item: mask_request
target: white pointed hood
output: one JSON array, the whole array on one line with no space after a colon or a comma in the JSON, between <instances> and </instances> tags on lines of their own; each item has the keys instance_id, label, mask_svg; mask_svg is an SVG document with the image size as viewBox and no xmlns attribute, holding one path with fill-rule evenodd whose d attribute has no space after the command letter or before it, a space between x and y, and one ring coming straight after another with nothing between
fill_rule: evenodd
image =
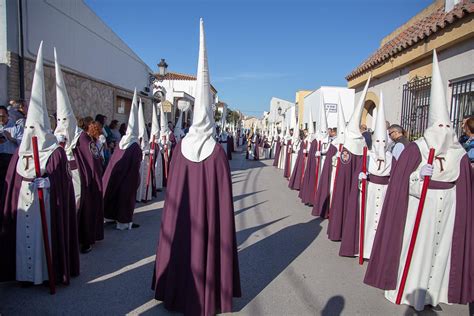
<instances>
[{"instance_id":1,"label":"white pointed hood","mask_svg":"<svg viewBox=\"0 0 474 316\"><path fill-rule=\"evenodd\" d=\"M333 140L332 144L336 145L343 144L344 144L345 136L346 123L345 119L344 112L340 96L340 94L338 95L337 112L337 135L335 139Z\"/></svg>"},{"instance_id":2,"label":"white pointed hood","mask_svg":"<svg viewBox=\"0 0 474 316\"><path fill-rule=\"evenodd\" d=\"M372 151L375 155L377 159L381 160L385 160L388 141L387 136L387 132L385 114L384 107L383 94L384 93L380 92L380 100L379 104L375 123L375 127L372 144Z\"/></svg>"},{"instance_id":3,"label":"white pointed hood","mask_svg":"<svg viewBox=\"0 0 474 316\"><path fill-rule=\"evenodd\" d=\"M156 109L157 105L153 103L152 108L152 122L150 136L150 142L154 141L153 140L153 135L155 138L155 142L159 141L160 127L158 120L157 112Z\"/></svg>"},{"instance_id":4,"label":"white pointed hood","mask_svg":"<svg viewBox=\"0 0 474 316\"><path fill-rule=\"evenodd\" d=\"M143 103L142 102L141 98L139 99L138 116L138 137L142 150L145 150L149 148L149 141L146 126L144 115Z\"/></svg>"},{"instance_id":5,"label":"white pointed hood","mask_svg":"<svg viewBox=\"0 0 474 316\"><path fill-rule=\"evenodd\" d=\"M163 102L161 102L159 107L160 109L160 139L164 136L168 137L168 130L169 130L166 119L166 116L163 109Z\"/></svg>"},{"instance_id":6,"label":"white pointed hood","mask_svg":"<svg viewBox=\"0 0 474 316\"><path fill-rule=\"evenodd\" d=\"M448 106L446 100L443 83L439 67L436 51L434 49L433 54L432 77L430 99L430 104L428 116L428 127L424 133L424 138L429 148L435 148L435 156L445 156L449 150L462 148L458 141L451 122L448 110Z\"/></svg>"},{"instance_id":7,"label":"white pointed hood","mask_svg":"<svg viewBox=\"0 0 474 316\"><path fill-rule=\"evenodd\" d=\"M363 108L364 108L365 100L368 89L370 83L371 75L369 77L362 92L357 105L354 109L353 113L346 127L345 132L345 136L344 147L349 150L352 154L359 155L363 155L363 149L366 145L365 139L362 135L360 131L360 125Z\"/></svg>"},{"instance_id":8,"label":"white pointed hood","mask_svg":"<svg viewBox=\"0 0 474 316\"><path fill-rule=\"evenodd\" d=\"M135 88L131 107L126 133L121 139L119 143L119 148L123 150L127 149L130 146L134 143L139 143L139 132L138 119L139 121L137 94L136 88Z\"/></svg>"},{"instance_id":9,"label":"white pointed hood","mask_svg":"<svg viewBox=\"0 0 474 316\"><path fill-rule=\"evenodd\" d=\"M73 156L72 150L74 149L82 131L77 125L77 121L72 109L60 65L57 56L56 48L54 48L55 68L56 85L57 115L57 125L54 134L57 135L63 135L65 138L65 151L69 157Z\"/></svg>"},{"instance_id":10,"label":"white pointed hood","mask_svg":"<svg viewBox=\"0 0 474 316\"><path fill-rule=\"evenodd\" d=\"M36 136L37 138L41 173L45 172L46 165L49 157L58 146L56 138L52 133L49 118L47 111L45 96L45 86L43 64L43 53L42 49L43 43L41 41L38 51L34 75L32 85L31 97L30 101L22 139L19 148L19 159L17 163L16 169L19 174L26 178L35 178L35 172L33 154L32 137Z\"/></svg>"},{"instance_id":11,"label":"white pointed hood","mask_svg":"<svg viewBox=\"0 0 474 316\"><path fill-rule=\"evenodd\" d=\"M174 131L175 136L177 139L177 141L181 140L185 135L185 134L182 128L182 119L184 114L189 108L189 102L183 100L179 100L181 101L178 101L178 108L180 112Z\"/></svg>"},{"instance_id":12,"label":"white pointed hood","mask_svg":"<svg viewBox=\"0 0 474 316\"><path fill-rule=\"evenodd\" d=\"M312 111L310 108L309 113L309 118L308 131L309 139L311 140L315 139L316 135L315 136L313 121Z\"/></svg>"},{"instance_id":13,"label":"white pointed hood","mask_svg":"<svg viewBox=\"0 0 474 316\"><path fill-rule=\"evenodd\" d=\"M212 111L212 103L211 86L208 65L203 19L200 19L200 41L198 65L196 85L196 95L193 116L193 123L188 133L182 141L181 151L185 158L194 162L201 162L210 156L214 149L216 142L213 136L214 132L214 119Z\"/></svg>"},{"instance_id":14,"label":"white pointed hood","mask_svg":"<svg viewBox=\"0 0 474 316\"><path fill-rule=\"evenodd\" d=\"M318 129L316 134L316 138L319 142L319 140L323 143L329 143L328 127L326 114L325 105L325 101L323 92L321 90L321 103L319 109L319 122Z\"/></svg>"}]
</instances>

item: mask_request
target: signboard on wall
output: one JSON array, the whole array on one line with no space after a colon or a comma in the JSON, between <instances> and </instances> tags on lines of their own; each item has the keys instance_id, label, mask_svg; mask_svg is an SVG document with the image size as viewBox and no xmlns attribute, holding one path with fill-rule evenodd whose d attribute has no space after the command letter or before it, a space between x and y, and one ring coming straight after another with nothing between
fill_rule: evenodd
<instances>
[{"instance_id":1,"label":"signboard on wall","mask_svg":"<svg viewBox=\"0 0 474 316\"><path fill-rule=\"evenodd\" d=\"M162 104L164 114L165 113L171 113L172 111L172 103L167 100L165 100Z\"/></svg>"},{"instance_id":2,"label":"signboard on wall","mask_svg":"<svg viewBox=\"0 0 474 316\"><path fill-rule=\"evenodd\" d=\"M325 103L325 108L327 113L337 113L337 104L329 103Z\"/></svg>"}]
</instances>

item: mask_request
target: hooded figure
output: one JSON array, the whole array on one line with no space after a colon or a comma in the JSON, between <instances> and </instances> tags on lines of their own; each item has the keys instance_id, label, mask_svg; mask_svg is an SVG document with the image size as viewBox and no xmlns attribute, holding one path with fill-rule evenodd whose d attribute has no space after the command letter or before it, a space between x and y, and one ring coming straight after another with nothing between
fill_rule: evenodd
<instances>
[{"instance_id":1,"label":"hooded figure","mask_svg":"<svg viewBox=\"0 0 474 316\"><path fill-rule=\"evenodd\" d=\"M166 193L152 285L155 295L155 299L163 301L166 308L189 315L213 315L232 311L232 298L241 295L235 228L231 178L229 164L222 146L217 145L213 137L213 129L214 121L211 106L212 102L203 24L201 18L200 31L200 44L193 126L185 137L177 146L175 155L172 161L170 171L172 175Z\"/></svg>"},{"instance_id":2,"label":"hooded figure","mask_svg":"<svg viewBox=\"0 0 474 316\"><path fill-rule=\"evenodd\" d=\"M315 189L315 182L316 158L315 154L318 146L318 141L315 134L314 129L314 122L312 112L310 109L309 114L308 135L306 138L307 145L306 152L307 159L306 166L304 172L303 181L302 186L299 193L300 200L306 205L312 205L314 199Z\"/></svg>"},{"instance_id":3,"label":"hooded figure","mask_svg":"<svg viewBox=\"0 0 474 316\"><path fill-rule=\"evenodd\" d=\"M24 134L18 150L13 156L9 165L5 181L3 201L4 208L0 223L3 228L4 243L1 250L1 258L0 281L8 281L15 280L40 284L49 279L43 241L42 226L38 188L43 189L45 211L53 266L56 281L63 284L68 285L71 277L79 275L79 254L74 191L66 154L62 147L57 144L56 138L52 133L45 100L45 88L41 42L38 52L32 86L31 99L29 105ZM32 139L33 135L37 137L40 169L41 177L36 177Z\"/></svg>"},{"instance_id":4,"label":"hooded figure","mask_svg":"<svg viewBox=\"0 0 474 316\"><path fill-rule=\"evenodd\" d=\"M253 132L251 142L252 143L251 148L251 156L253 159L258 161L260 158L260 149L259 151L260 146L259 141L259 137L257 132L256 123L254 123L253 128Z\"/></svg>"},{"instance_id":5,"label":"hooded figure","mask_svg":"<svg viewBox=\"0 0 474 316\"><path fill-rule=\"evenodd\" d=\"M337 118L338 122L337 129L337 137L330 143L325 155L324 162L321 166L319 179L316 194L313 200L313 204L312 215L327 218L330 205L331 198L338 160L343 147L346 124L344 116L343 109L339 94L337 106Z\"/></svg>"},{"instance_id":6,"label":"hooded figure","mask_svg":"<svg viewBox=\"0 0 474 316\"><path fill-rule=\"evenodd\" d=\"M178 101L178 110L180 111L178 119L176 125L174 129L174 134L176 138L176 141L179 142L185 135L185 134L182 128L182 121L183 113L187 111L189 107L189 103L186 101L182 100Z\"/></svg>"},{"instance_id":7,"label":"hooded figure","mask_svg":"<svg viewBox=\"0 0 474 316\"><path fill-rule=\"evenodd\" d=\"M298 152L295 161L295 166L289 181L289 188L293 190L298 190L302 189L303 185L303 178L307 162L307 157L309 145L309 135L306 130L302 140L298 136L298 146L297 144ZM298 126L298 124L295 125Z\"/></svg>"},{"instance_id":8,"label":"hooded figure","mask_svg":"<svg viewBox=\"0 0 474 316\"><path fill-rule=\"evenodd\" d=\"M273 138L273 153L274 157L273 166L278 168L280 156L281 150L281 139L280 134L277 133L277 130L276 123L274 127L275 130Z\"/></svg>"},{"instance_id":9,"label":"hooded figure","mask_svg":"<svg viewBox=\"0 0 474 316\"><path fill-rule=\"evenodd\" d=\"M300 149L301 141L296 113L296 106L294 106L291 110L291 125L293 130L292 139L292 144L291 163L291 167L288 178L290 179L291 175L292 175L295 168L298 155Z\"/></svg>"},{"instance_id":10,"label":"hooded figure","mask_svg":"<svg viewBox=\"0 0 474 316\"><path fill-rule=\"evenodd\" d=\"M287 149L287 143L291 138L291 136L289 136L289 129L286 118L282 123L281 140L281 148L278 168L284 170L286 165Z\"/></svg>"},{"instance_id":11,"label":"hooded figure","mask_svg":"<svg viewBox=\"0 0 474 316\"><path fill-rule=\"evenodd\" d=\"M167 179L168 179L170 163L172 150L172 144L170 140L171 133L169 131L166 121L166 117L163 108L163 102L160 106L160 137L159 142L160 154L162 162L163 170L163 176L162 181L163 187L167 187Z\"/></svg>"},{"instance_id":12,"label":"hooded figure","mask_svg":"<svg viewBox=\"0 0 474 316\"><path fill-rule=\"evenodd\" d=\"M408 145L400 156L392 172L364 283L386 290L385 297L392 302L396 300L417 213L424 176L431 176L416 241L401 303L413 306L418 311L423 310L425 305L435 306L441 303L452 303L465 304L474 301L474 227L473 198L474 190L472 186L473 172L467 155L458 141L451 123L436 53L433 51L433 64L428 125L423 137ZM427 163L430 147L435 150L433 165Z\"/></svg>"},{"instance_id":13,"label":"hooded figure","mask_svg":"<svg viewBox=\"0 0 474 316\"><path fill-rule=\"evenodd\" d=\"M155 190L161 190L163 187L163 162L159 145L160 133L160 125L158 121L158 117L156 109L157 105L153 103L152 108L152 123L150 135L150 149L153 141L154 143L153 148L153 152L149 152L154 156L153 162L154 160L154 167L152 171L153 177L152 176L153 192L155 196L156 194Z\"/></svg>"},{"instance_id":14,"label":"hooded figure","mask_svg":"<svg viewBox=\"0 0 474 316\"><path fill-rule=\"evenodd\" d=\"M349 201L350 205L356 206L348 208L344 223L340 254L346 256L355 256L359 254L360 218L360 207L362 198L366 199L364 238L363 258L369 259L382 208L385 195L389 181L392 164L392 157L391 153L387 151L387 143L386 123L384 110L383 95L381 91L380 96L380 102L377 111L376 121L372 148L368 153L367 161L368 167L368 175L361 172L359 175L359 182L363 179L367 179L366 193L365 197L360 194L358 199L356 194L351 195L355 200Z\"/></svg>"},{"instance_id":15,"label":"hooded figure","mask_svg":"<svg viewBox=\"0 0 474 316\"><path fill-rule=\"evenodd\" d=\"M138 134L141 149L142 151L142 159L140 165L140 184L136 193L136 201L139 202L143 201L144 202L148 201L152 199L153 191L153 185L147 185L148 174L150 159L150 142L148 136L144 115L143 104L141 98L139 99L138 116L138 126L139 136Z\"/></svg>"},{"instance_id":16,"label":"hooded figure","mask_svg":"<svg viewBox=\"0 0 474 316\"><path fill-rule=\"evenodd\" d=\"M349 202L356 201L359 194L358 185L358 175L362 171L363 149L366 145L364 137L361 135L359 127L361 117L370 80L370 75L359 99L359 101L345 129L344 136L344 143L339 160L340 166L334 181L335 181L333 191L331 195L331 201L329 211L330 220L328 226L328 236L331 241L340 241L342 237L342 230L345 218L347 207L357 207Z\"/></svg>"},{"instance_id":17,"label":"hooded figure","mask_svg":"<svg viewBox=\"0 0 474 316\"><path fill-rule=\"evenodd\" d=\"M314 152L316 159L313 182L314 181L313 194L310 200L309 204L312 205L316 204L318 198L317 193L318 187L329 180L327 175L324 179L322 176L322 171L325 165L329 163L328 159L331 159L334 154L332 150L328 152L330 148L330 139L328 133L328 128L324 96L321 91L321 103L319 115L319 120L320 122L318 130L316 134L316 144L315 142L316 149ZM313 214L314 215L320 216L318 214Z\"/></svg>"},{"instance_id":18,"label":"hooded figure","mask_svg":"<svg viewBox=\"0 0 474 316\"><path fill-rule=\"evenodd\" d=\"M135 89L126 133L122 138L114 152L103 176L104 210L105 218L116 222L116 229L123 230L139 227L138 224L133 223L133 215L135 207L137 191L140 185L140 170L142 159L142 151L140 147L140 133L143 140L144 135L139 130L139 119L136 88Z\"/></svg>"},{"instance_id":19,"label":"hooded figure","mask_svg":"<svg viewBox=\"0 0 474 316\"><path fill-rule=\"evenodd\" d=\"M56 49L54 49L56 76L57 122L57 125L54 133L66 152L72 176L77 210L79 241L81 245L81 252L85 253L91 251L91 246L96 240L100 240L104 239L103 225L104 211L102 195L102 176L103 170L101 158L94 140L77 126L77 122L72 109L64 81L60 65L57 58Z\"/></svg>"},{"instance_id":20,"label":"hooded figure","mask_svg":"<svg viewBox=\"0 0 474 316\"><path fill-rule=\"evenodd\" d=\"M295 132L293 127L292 126L294 108L290 108L290 111L287 120L287 133L285 139L285 150L284 169L283 176L288 179L289 179L291 175L292 165L293 165L292 158L294 147L293 149L294 143L294 134Z\"/></svg>"}]
</instances>

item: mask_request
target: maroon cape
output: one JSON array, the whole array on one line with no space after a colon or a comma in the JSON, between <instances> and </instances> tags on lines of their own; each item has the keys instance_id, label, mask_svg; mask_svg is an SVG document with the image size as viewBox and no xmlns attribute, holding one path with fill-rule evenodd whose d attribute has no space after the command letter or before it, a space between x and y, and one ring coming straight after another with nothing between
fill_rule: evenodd
<instances>
[{"instance_id":1,"label":"maroon cape","mask_svg":"<svg viewBox=\"0 0 474 316\"><path fill-rule=\"evenodd\" d=\"M287 146L285 147L286 153L285 152L286 158L283 175L285 178L289 178L290 177L291 163L291 156L292 148L290 151L288 147L292 145L292 139L288 140Z\"/></svg>"},{"instance_id":2,"label":"maroon cape","mask_svg":"<svg viewBox=\"0 0 474 316\"><path fill-rule=\"evenodd\" d=\"M82 132L73 151L75 162L79 171L81 183L81 191L80 204L78 212L78 224L79 242L84 245L89 245L94 244L96 240L102 240L104 237L104 230L103 228L104 212L102 186L102 176L103 170L100 155L94 155L91 149L96 144L87 133Z\"/></svg>"},{"instance_id":3,"label":"maroon cape","mask_svg":"<svg viewBox=\"0 0 474 316\"><path fill-rule=\"evenodd\" d=\"M68 167L68 161L63 148L59 147L50 155L46 167L46 174L50 181L50 196L51 234L49 238L52 245L51 249L54 269L56 276L56 281L68 285L72 276L78 276L80 271L78 235L77 231L75 197L72 181ZM7 172L2 203L4 207L2 222L2 232L3 238L0 262L0 281L10 281L16 279L16 222L18 203L21 184L23 178L16 172L16 166L19 158L17 150L12 158Z\"/></svg>"},{"instance_id":4,"label":"maroon cape","mask_svg":"<svg viewBox=\"0 0 474 316\"><path fill-rule=\"evenodd\" d=\"M134 143L125 150L117 148L114 152L102 178L104 199L104 214L106 218L115 220L121 223L128 223L132 222L136 199L137 190L140 184L140 175L139 171L142 158L142 151L137 143Z\"/></svg>"},{"instance_id":5,"label":"maroon cape","mask_svg":"<svg viewBox=\"0 0 474 316\"><path fill-rule=\"evenodd\" d=\"M276 141L275 149L274 158L273 166L278 166L279 159L281 148L280 138L279 135Z\"/></svg>"},{"instance_id":6,"label":"maroon cape","mask_svg":"<svg viewBox=\"0 0 474 316\"><path fill-rule=\"evenodd\" d=\"M343 148L340 159L340 165L337 177L336 177L332 195L332 204L329 211L328 238L333 241L338 241L342 239L342 230L345 218L346 212L349 207L354 207L350 203L356 199L358 194L358 175L362 170L362 162L363 156L355 155L349 152L347 149ZM353 190L351 188L356 188L357 190Z\"/></svg>"},{"instance_id":7,"label":"maroon cape","mask_svg":"<svg viewBox=\"0 0 474 316\"><path fill-rule=\"evenodd\" d=\"M241 293L234 216L232 188L229 165L224 152L220 145L215 146L212 154L202 162L196 163L188 160L181 154L181 145L178 144L171 166L172 175L166 193L152 285L156 299L163 301L167 309L181 312L187 315L214 315L219 312L224 313L232 311L232 297L240 297Z\"/></svg>"},{"instance_id":8,"label":"maroon cape","mask_svg":"<svg viewBox=\"0 0 474 316\"><path fill-rule=\"evenodd\" d=\"M319 216L323 218L327 218L329 209L330 199L330 193L332 172L333 168L332 164L332 160L333 156L337 153L337 148L331 144L325 156L325 160L320 172L318 185L313 203L312 216Z\"/></svg>"},{"instance_id":9,"label":"maroon cape","mask_svg":"<svg viewBox=\"0 0 474 316\"><path fill-rule=\"evenodd\" d=\"M303 150L307 148L307 143L303 141L300 147L292 174L289 181L289 188L293 190L300 190L302 183L304 173L305 165L307 161L308 160L304 157L308 154L303 153Z\"/></svg>"},{"instance_id":10,"label":"maroon cape","mask_svg":"<svg viewBox=\"0 0 474 316\"><path fill-rule=\"evenodd\" d=\"M391 174L391 178L387 191L369 263L365 277L364 283L385 290L392 290L396 289L398 273L406 219L408 209L409 187L409 178L411 173L416 170L421 161L421 155L418 147L415 143L411 143L404 150ZM461 160L459 177L456 181L456 212L452 244L448 296L449 303L465 304L474 300L474 203L473 172L466 154Z\"/></svg>"},{"instance_id":11,"label":"maroon cape","mask_svg":"<svg viewBox=\"0 0 474 316\"><path fill-rule=\"evenodd\" d=\"M303 183L298 196L299 196L304 204L312 204L313 202L315 191L314 193L315 181L316 159L315 155L317 144L317 140L313 140L311 143L309 152L308 153L307 163L303 178Z\"/></svg>"}]
</instances>

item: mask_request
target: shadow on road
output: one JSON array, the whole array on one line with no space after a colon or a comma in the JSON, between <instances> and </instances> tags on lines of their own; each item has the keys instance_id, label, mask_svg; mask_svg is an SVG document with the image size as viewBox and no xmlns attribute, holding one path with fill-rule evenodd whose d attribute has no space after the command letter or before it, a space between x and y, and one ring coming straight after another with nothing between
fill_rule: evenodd
<instances>
[{"instance_id":1,"label":"shadow on road","mask_svg":"<svg viewBox=\"0 0 474 316\"><path fill-rule=\"evenodd\" d=\"M259 206L268 202L268 200L266 200L262 202L259 202L250 206L243 208L240 209L234 212L234 216L236 216L245 212L253 208L257 208Z\"/></svg>"},{"instance_id":2,"label":"shadow on road","mask_svg":"<svg viewBox=\"0 0 474 316\"><path fill-rule=\"evenodd\" d=\"M271 282L284 270L313 242L321 231L320 219L314 219L306 223L297 224L287 227L268 237L246 248L239 252L239 262L241 278L242 291L243 295L242 298L234 300L234 310L238 311L245 307L252 300Z\"/></svg>"},{"instance_id":3,"label":"shadow on road","mask_svg":"<svg viewBox=\"0 0 474 316\"><path fill-rule=\"evenodd\" d=\"M345 306L345 301L344 297L338 295L330 298L326 304L321 312L321 316L337 316L341 315L343 310Z\"/></svg>"},{"instance_id":4,"label":"shadow on road","mask_svg":"<svg viewBox=\"0 0 474 316\"><path fill-rule=\"evenodd\" d=\"M282 220L288 217L288 216L275 220L258 226L257 226L245 229L240 231L236 234L237 241L238 247L254 233L262 229Z\"/></svg>"}]
</instances>

